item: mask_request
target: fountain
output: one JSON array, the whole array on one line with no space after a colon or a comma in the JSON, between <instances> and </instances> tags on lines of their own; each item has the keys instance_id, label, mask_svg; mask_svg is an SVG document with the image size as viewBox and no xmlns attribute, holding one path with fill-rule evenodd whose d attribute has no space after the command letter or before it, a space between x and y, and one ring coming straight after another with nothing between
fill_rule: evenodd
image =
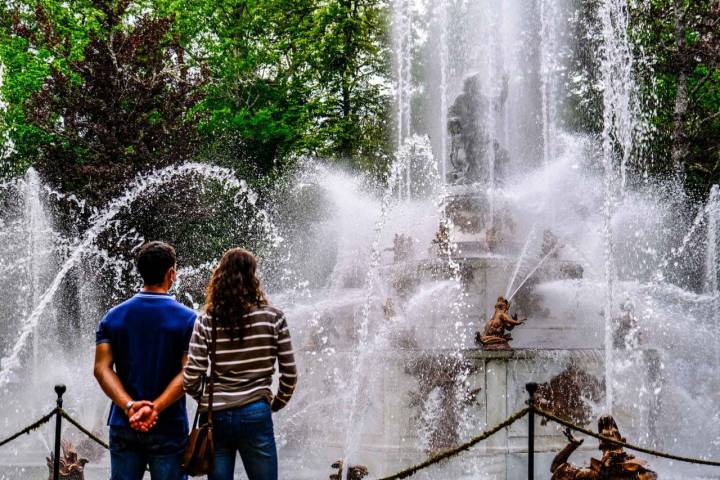
<instances>
[{"instance_id":1,"label":"fountain","mask_svg":"<svg viewBox=\"0 0 720 480\"><path fill-rule=\"evenodd\" d=\"M657 474L648 468L646 462L626 453L623 448L601 439L599 448L603 453L602 460L592 459L590 467L580 468L568 463L569 456L582 444L584 440L577 440L572 434L570 429L565 429L565 434L569 442L565 448L557 454L551 466L552 480L601 479L620 480L624 479L645 480L657 480ZM613 416L601 416L598 422L598 434L618 441L626 442L620 434Z\"/></svg>"},{"instance_id":2,"label":"fountain","mask_svg":"<svg viewBox=\"0 0 720 480\"><path fill-rule=\"evenodd\" d=\"M156 196L179 201L176 223L152 225L151 234L169 240L183 231L177 299L198 308L210 268L223 249L245 241L258 250L263 280L272 301L287 313L301 377L295 398L275 419L283 478L314 479L327 477L330 464L337 479L385 476L495 425L524 406L526 381L539 382L537 403L557 415L585 425L610 412L637 443L685 454L714 456L720 443L717 319L718 298L717 257L718 187L691 222L679 222L674 188L634 180L644 130L623 4L617 0L601 0L593 18L583 19L604 48L586 53L598 66L604 130L597 136L578 134L569 111L570 86L586 80L572 73L572 50L579 47L565 18L577 17L571 0L510 0L499 3L435 1L430 9L410 0L394 0L393 7L397 151L385 185L305 158L275 189L257 194L228 170L191 162L139 176L120 197L95 210L45 186L33 171L0 187L0 283L11 300L0 307L5 335L1 342L0 395L12 414L0 418L4 431L21 425L17 413L40 413L49 403L47 386L62 380L70 385L66 408L100 434L107 404L88 372L95 324L106 307L133 292L131 253L149 234L133 216L154 219L160 209L172 215L172 208L155 202ZM419 473L417 478L521 478L526 467L527 424L519 422L477 446L473 452ZM10 478L22 468L46 473L41 454L49 431L42 430L11 453L0 452L0 474ZM565 445L565 435L555 424L537 422L537 468L549 472L555 452ZM653 471L666 478L713 478L708 471L653 459ZM511 301L518 318L531 319L514 330L511 344L502 326L479 336L485 350L474 343L477 326L488 318L515 327L508 310ZM108 459L94 459L83 471L88 480L104 477ZM588 460L592 450L577 444L574 455ZM199 240L209 236L213 245L201 249ZM410 75L422 60L424 75Z\"/></svg>"}]
</instances>

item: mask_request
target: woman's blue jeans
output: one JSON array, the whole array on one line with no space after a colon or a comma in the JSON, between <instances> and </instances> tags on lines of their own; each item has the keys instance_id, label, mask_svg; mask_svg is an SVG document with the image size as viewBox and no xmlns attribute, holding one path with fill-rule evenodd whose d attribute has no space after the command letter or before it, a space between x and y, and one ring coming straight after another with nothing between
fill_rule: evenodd
<instances>
[{"instance_id":1,"label":"woman's blue jeans","mask_svg":"<svg viewBox=\"0 0 720 480\"><path fill-rule=\"evenodd\" d=\"M265 399L239 407L213 412L213 435L216 453L214 472L208 476L208 480L232 480L234 476L236 452L239 452L244 468L249 480L278 480L278 464L271 409L269 404ZM201 417L201 422L207 421L204 413Z\"/></svg>"}]
</instances>

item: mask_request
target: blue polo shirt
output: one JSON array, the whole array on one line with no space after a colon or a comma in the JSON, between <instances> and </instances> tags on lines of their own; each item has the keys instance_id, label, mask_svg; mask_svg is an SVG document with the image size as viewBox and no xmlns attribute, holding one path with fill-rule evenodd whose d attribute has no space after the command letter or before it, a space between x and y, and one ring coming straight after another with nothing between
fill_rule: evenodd
<instances>
[{"instance_id":1,"label":"blue polo shirt","mask_svg":"<svg viewBox=\"0 0 720 480\"><path fill-rule=\"evenodd\" d=\"M97 327L96 343L107 343L111 345L116 372L127 392L135 400L153 400L161 394L176 375L182 371L182 357L187 353L196 315L193 310L179 303L172 295L143 291L108 311ZM188 420L184 397L160 413L154 432L172 435L184 435L188 433ZM128 418L122 409L113 403L108 422L109 426L129 426Z\"/></svg>"}]
</instances>

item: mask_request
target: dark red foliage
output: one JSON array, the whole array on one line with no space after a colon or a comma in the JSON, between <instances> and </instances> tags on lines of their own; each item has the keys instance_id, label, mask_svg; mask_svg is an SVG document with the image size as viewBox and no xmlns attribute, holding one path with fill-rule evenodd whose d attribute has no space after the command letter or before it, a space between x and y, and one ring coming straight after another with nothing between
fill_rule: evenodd
<instances>
[{"instance_id":1,"label":"dark red foliage","mask_svg":"<svg viewBox=\"0 0 720 480\"><path fill-rule=\"evenodd\" d=\"M185 64L185 52L177 37L171 34L173 18L147 16L135 19L130 26L124 20L129 1L97 0L94 5L104 13L102 27L91 34L82 61L70 60L70 37L55 25L39 5L35 13L34 25L25 25L17 19L14 23L14 33L27 37L33 45L43 45L68 61L70 73L53 68L44 85L30 100L28 121L50 135L50 140L41 145L37 167L47 179L66 190L79 192L92 199L101 200L121 189L125 181L140 171L166 166L192 157L198 144L195 125L197 120L188 112L200 100L199 87L206 79L200 70L196 73Z\"/></svg>"}]
</instances>

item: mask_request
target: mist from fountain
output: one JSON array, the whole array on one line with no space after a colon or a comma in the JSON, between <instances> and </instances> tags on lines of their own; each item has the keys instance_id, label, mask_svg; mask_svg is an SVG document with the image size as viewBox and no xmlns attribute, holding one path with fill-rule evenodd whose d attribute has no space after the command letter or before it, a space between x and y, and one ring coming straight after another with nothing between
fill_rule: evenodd
<instances>
[{"instance_id":1,"label":"mist from fountain","mask_svg":"<svg viewBox=\"0 0 720 480\"><path fill-rule=\"evenodd\" d=\"M707 234L705 258L705 274L704 289L706 293L714 296L718 296L718 258L717 254L718 240L718 234L717 230L720 213L720 187L714 184L711 189L707 204L706 212L707 216Z\"/></svg>"},{"instance_id":2,"label":"mist from fountain","mask_svg":"<svg viewBox=\"0 0 720 480\"><path fill-rule=\"evenodd\" d=\"M601 1L596 34L602 37L601 65L605 128L600 139L563 131L568 40L563 18L573 3L560 0L489 2L436 2L431 11L428 45L440 50L427 60L426 75L439 75L432 89L413 88L413 24L421 23L411 1L393 1L394 54L397 76L397 154L385 185L314 161L303 161L279 189L263 199L273 210L256 209L256 196L228 170L188 163L139 177L103 210L92 213L80 235L51 233L41 255L3 250L0 259L0 282L11 283L15 272L36 272L20 282L36 293L29 308L2 306L7 330L11 342L0 380L17 411L27 391L33 396L59 378L75 383L85 403L69 406L97 426L103 402L92 379L73 377L88 369L94 323L82 324L83 335L72 346L52 349L35 346L37 362L24 363L40 322L70 324L67 313L57 311L57 320L43 320L72 271L94 262L104 264L102 275L122 277L129 262L99 246L98 238L111 229L129 253L145 238L117 218L132 212L138 199L188 176L213 179L256 224L270 251L259 260L271 300L286 312L293 334L301 385L293 401L277 418L278 441L285 478L320 478L334 459L370 465L373 476L389 473L442 447L461 441L485 428L493 400L479 378L496 370L476 372L462 361L483 357L473 350L472 335L492 311L491 299L504 291L532 320L513 332L518 355L532 355L506 368L505 408L515 405L524 380L548 381L571 358L602 363L606 388L605 399L591 404L593 415L612 409L629 439L682 454L713 455L720 443L720 418L705 413L719 410L717 366L717 187L683 237L668 226L678 217L672 189L656 184L639 187L630 174L641 148L642 119L635 85L624 1ZM478 74L481 96L467 101L498 105L482 112L480 141L496 140L508 155L490 153L478 159L485 174L479 181L446 185L443 168L457 161L447 129L450 105L472 76ZM53 222L43 205L50 198L80 207L74 200L37 183L29 177L2 185L2 191L24 192L22 214L0 217L0 237L24 239L30 225L36 242ZM494 443L472 455L432 468L424 478L517 478L495 470L518 464L518 453ZM195 284L203 285L214 263L210 261L179 268L178 299L198 308L202 302ZM614 348L614 322L621 310L630 298L640 331L641 347L634 350ZM490 226L501 228L497 249L491 248L486 223L456 222L450 207L455 199L478 201ZM80 301L83 317L98 318L106 303L129 292L106 292L85 281ZM412 112L411 103L420 93L438 97L434 109ZM657 462L658 470L669 478L693 478L684 467ZM36 386L23 391L10 379L31 371ZM409 253L394 249L395 234L409 236ZM552 232L556 244L543 251L540 232ZM448 226L447 249L438 245L440 223ZM557 442L560 431L549 425L542 438ZM508 431L509 442L522 442L522 427ZM644 382L649 362L660 381ZM474 251L455 241L464 234L478 250ZM20 301L34 297L19 288L11 294ZM422 128L443 134L430 138L413 132ZM684 276L674 272L682 267L691 272ZM486 390L468 396L479 385Z\"/></svg>"},{"instance_id":3,"label":"mist from fountain","mask_svg":"<svg viewBox=\"0 0 720 480\"><path fill-rule=\"evenodd\" d=\"M530 231L517 259L516 265L512 275L511 276L509 281L505 292L504 297L509 299L511 295L511 290L514 285L524 261L527 258L531 243L534 241L536 233L536 225L533 225L530 230Z\"/></svg>"},{"instance_id":4,"label":"mist from fountain","mask_svg":"<svg viewBox=\"0 0 720 480\"><path fill-rule=\"evenodd\" d=\"M507 298L508 300L512 300L518 292L533 275L546 261L549 258L556 252L560 244L558 242L544 255L530 271L519 283L517 287L511 292Z\"/></svg>"},{"instance_id":5,"label":"mist from fountain","mask_svg":"<svg viewBox=\"0 0 720 480\"><path fill-rule=\"evenodd\" d=\"M370 361L380 351L387 341L387 329L382 329L372 338L368 338L372 306L377 294L376 290L380 288L380 298L387 297L383 283L378 277L381 258L383 235L391 206L395 193L405 187L408 200L415 198L427 198L431 201L438 193L437 189L444 183L441 179L437 160L434 158L428 139L411 135L397 151L396 158L391 167L379 207L379 216L375 224L374 233L364 286L365 300L360 312L356 356L350 382L350 405L343 457L349 461L346 466L350 466L356 458L358 446L356 424L362 427L369 402L360 393L361 388L367 386ZM444 198L444 194L440 194L440 199Z\"/></svg>"},{"instance_id":6,"label":"mist from fountain","mask_svg":"<svg viewBox=\"0 0 720 480\"><path fill-rule=\"evenodd\" d=\"M25 177L26 187L24 202L25 206L25 215L27 219L27 235L26 239L27 253L25 258L29 259L28 271L30 278L30 291L28 296L30 308L40 302L43 270L47 268L51 247L50 242L52 235L47 215L41 200L41 183L38 173L31 167L27 172ZM40 349L39 341L40 333L35 325L32 334L33 339L32 352L32 374L38 372Z\"/></svg>"},{"instance_id":7,"label":"mist from fountain","mask_svg":"<svg viewBox=\"0 0 720 480\"><path fill-rule=\"evenodd\" d=\"M346 431L345 445L343 457L352 461L355 454L353 450L355 446L353 428L358 415L362 415L363 406L358 407L360 389L362 384L361 377L364 368L368 367L368 362L374 352L373 348L368 348L368 334L370 315L377 272L380 263L381 247L380 243L386 221L391 199L395 191L400 189L403 174L410 171L409 162L411 156L399 156L397 161L392 164L387 183L387 187L380 204L380 213L374 228L374 239L372 243L364 287L366 297L361 310L359 320L357 348L357 359L355 363L355 367L351 373L350 396L350 414ZM409 180L406 186L410 186Z\"/></svg>"},{"instance_id":8,"label":"mist from fountain","mask_svg":"<svg viewBox=\"0 0 720 480\"><path fill-rule=\"evenodd\" d=\"M28 338L36 329L40 318L46 310L67 275L75 266L101 233L111 225L111 220L143 194L155 188L167 184L180 177L191 174L195 174L218 181L239 191L235 194L235 205L242 208L254 207L257 197L244 181L238 180L230 170L219 167L196 163L187 163L182 165L167 167L147 175L138 176L124 193L111 201L105 209L92 216L90 226L72 248L71 253L63 262L52 280L42 293L37 296L37 301L25 320L10 351L2 360L2 371L0 371L0 386L7 384L14 369L20 367L20 356L27 343ZM264 211L259 210L255 218L264 232L268 235L272 245L280 241L268 216ZM36 180L36 175L31 172L29 177ZM35 227L32 222L37 221L30 217L31 227Z\"/></svg>"},{"instance_id":9,"label":"mist from fountain","mask_svg":"<svg viewBox=\"0 0 720 480\"><path fill-rule=\"evenodd\" d=\"M627 181L627 169L636 152L635 139L639 124L639 96L634 79L636 57L633 55L631 42L629 38L629 6L623 0L603 0L599 6L598 13L602 30L601 50L599 54L601 79L603 84L603 121L602 144L605 191L604 213L606 300L605 308L606 390L607 409L612 412L613 398L613 382L612 311L614 303L613 285L616 274L614 264L612 221L615 197L618 191L624 191ZM619 163L615 158L619 149Z\"/></svg>"},{"instance_id":10,"label":"mist from fountain","mask_svg":"<svg viewBox=\"0 0 720 480\"><path fill-rule=\"evenodd\" d=\"M398 148L410 133L411 125L411 106L410 102L411 96L411 84L410 69L412 58L412 27L410 15L410 3L406 0L397 0L393 5L392 33L393 41L393 49L397 83L395 92L396 100L396 131Z\"/></svg>"},{"instance_id":11,"label":"mist from fountain","mask_svg":"<svg viewBox=\"0 0 720 480\"><path fill-rule=\"evenodd\" d=\"M439 11L435 16L439 25L440 33L439 37L440 45L440 63L439 67L440 73L440 83L439 87L440 105L440 125L447 125L448 117L449 99L448 101L449 90L448 79L449 75L448 42L448 9L447 0L441 0L435 4ZM444 186L447 176L447 155L449 147L448 140L448 132L446 128L441 129L438 164L440 165L440 180Z\"/></svg>"}]
</instances>

